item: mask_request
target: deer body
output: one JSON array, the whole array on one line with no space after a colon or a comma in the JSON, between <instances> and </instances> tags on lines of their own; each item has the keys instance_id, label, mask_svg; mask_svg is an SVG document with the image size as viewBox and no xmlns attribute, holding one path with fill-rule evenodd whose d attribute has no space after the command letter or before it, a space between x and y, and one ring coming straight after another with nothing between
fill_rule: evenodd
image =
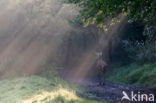
<instances>
[{"instance_id":1,"label":"deer body","mask_svg":"<svg viewBox=\"0 0 156 103\"><path fill-rule=\"evenodd\" d=\"M97 61L96 66L98 68L104 68L108 65L107 64L104 60L101 59Z\"/></svg>"},{"instance_id":2,"label":"deer body","mask_svg":"<svg viewBox=\"0 0 156 103\"><path fill-rule=\"evenodd\" d=\"M103 54L99 53L101 55L97 55L97 59L95 63L95 68L97 71L97 77L99 78L97 78L100 84L103 84L103 80L102 80L104 75L107 70L107 65L108 65L106 61L102 59L102 55Z\"/></svg>"}]
</instances>

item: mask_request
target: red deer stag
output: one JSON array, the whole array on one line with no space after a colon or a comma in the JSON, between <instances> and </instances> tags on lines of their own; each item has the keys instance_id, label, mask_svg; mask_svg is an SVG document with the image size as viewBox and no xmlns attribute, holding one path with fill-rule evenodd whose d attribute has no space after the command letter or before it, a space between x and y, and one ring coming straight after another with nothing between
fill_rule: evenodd
<instances>
[{"instance_id":1,"label":"red deer stag","mask_svg":"<svg viewBox=\"0 0 156 103\"><path fill-rule=\"evenodd\" d=\"M102 59L102 52L98 53L96 53L97 57L96 63L96 67L94 68L96 68L98 73L97 74L97 78L98 80L100 85L104 85L103 81L103 77L107 69L107 64L108 66L107 62Z\"/></svg>"}]
</instances>

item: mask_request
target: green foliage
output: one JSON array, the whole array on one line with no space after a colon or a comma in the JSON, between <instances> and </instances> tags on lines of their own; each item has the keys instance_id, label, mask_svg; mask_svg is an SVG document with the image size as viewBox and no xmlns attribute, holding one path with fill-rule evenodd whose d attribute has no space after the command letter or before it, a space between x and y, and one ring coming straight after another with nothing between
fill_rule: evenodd
<instances>
[{"instance_id":1,"label":"green foliage","mask_svg":"<svg viewBox=\"0 0 156 103\"><path fill-rule=\"evenodd\" d=\"M139 67L135 69L131 72L128 74L127 78L129 78L129 82L132 84L137 84L141 85L142 84L146 86L155 87L156 89L156 64L146 64L142 66L139 66Z\"/></svg>"},{"instance_id":2,"label":"green foliage","mask_svg":"<svg viewBox=\"0 0 156 103\"><path fill-rule=\"evenodd\" d=\"M156 9L156 1L154 0L67 0L71 3L74 3L78 5L81 8L80 13L82 19L85 23L86 24L94 24L94 23L98 24L98 25L102 23L108 18L113 18L122 13L123 14L127 15L129 18L130 19L134 21L139 20L143 21L144 23L148 25L149 24L154 26L156 25L155 23L156 17L155 19Z\"/></svg>"},{"instance_id":3,"label":"green foliage","mask_svg":"<svg viewBox=\"0 0 156 103\"><path fill-rule=\"evenodd\" d=\"M117 83L126 84L141 85L145 86L152 87L156 88L156 64L146 64L142 65L132 64L131 65L118 67L119 68L114 68L112 71L107 74L107 79Z\"/></svg>"},{"instance_id":4,"label":"green foliage","mask_svg":"<svg viewBox=\"0 0 156 103\"><path fill-rule=\"evenodd\" d=\"M128 41L126 45L119 45L124 48L125 54L134 61L148 62L152 62L156 60L156 52L155 43L156 37L155 33L156 29L156 15L155 17L156 11L156 1L154 0L68 0L69 3L73 3L79 6L80 8L80 14L78 18L84 23L84 27L86 27L91 24L95 24L98 28L102 28L106 31L108 31L111 26L119 22L122 16L126 16L128 18L128 22L133 25L134 23L138 22L136 28L130 28L131 30L126 33L122 34L127 38L121 38ZM143 26L141 31L143 32L144 30L144 33L138 32L138 24L140 24Z\"/></svg>"},{"instance_id":5,"label":"green foliage","mask_svg":"<svg viewBox=\"0 0 156 103\"><path fill-rule=\"evenodd\" d=\"M111 71L107 72L105 78L106 76L106 79L116 83L126 84L130 84L129 83L127 76L131 71L137 67L137 65L135 64L123 66L124 65L119 65L115 64L117 65L111 65L113 66L109 68L111 68Z\"/></svg>"},{"instance_id":6,"label":"green foliage","mask_svg":"<svg viewBox=\"0 0 156 103\"><path fill-rule=\"evenodd\" d=\"M137 29L133 28L132 27L130 32L128 29L124 36L124 41L121 46L123 46L124 50L125 50L129 57L130 58L134 61L141 62L154 62L156 59L156 51L155 42L156 38L154 29L150 28L146 28L144 32L143 33L139 32L137 32ZM136 30L133 30L134 29Z\"/></svg>"}]
</instances>

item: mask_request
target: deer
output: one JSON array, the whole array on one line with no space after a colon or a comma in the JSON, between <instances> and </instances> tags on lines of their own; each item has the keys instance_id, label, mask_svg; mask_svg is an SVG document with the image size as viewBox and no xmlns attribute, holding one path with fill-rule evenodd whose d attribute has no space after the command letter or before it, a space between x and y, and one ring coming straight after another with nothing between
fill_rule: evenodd
<instances>
[{"instance_id":1,"label":"deer","mask_svg":"<svg viewBox=\"0 0 156 103\"><path fill-rule=\"evenodd\" d=\"M103 61L102 54L103 56L102 52L100 52L96 53L96 55L97 57L95 65L95 69L97 69L98 75L97 73L98 80L100 85L104 85L103 80L102 82L102 77L103 77L107 70L108 63L107 65L107 63L104 59Z\"/></svg>"}]
</instances>

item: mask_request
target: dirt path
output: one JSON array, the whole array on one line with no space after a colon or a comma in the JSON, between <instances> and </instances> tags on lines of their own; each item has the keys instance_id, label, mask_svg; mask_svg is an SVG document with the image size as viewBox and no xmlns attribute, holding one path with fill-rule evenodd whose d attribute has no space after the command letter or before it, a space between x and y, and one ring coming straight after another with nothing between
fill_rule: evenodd
<instances>
[{"instance_id":1,"label":"dirt path","mask_svg":"<svg viewBox=\"0 0 156 103\"><path fill-rule=\"evenodd\" d=\"M85 92L81 93L82 92L77 92L77 95L81 96L80 97L96 100L108 101L106 102L111 103L156 103L156 102L126 102L128 101L121 102L121 99L123 96L122 92L125 91L129 96L132 91L136 94L140 93L141 94L152 94L156 95L156 90L154 89L143 87L127 85L116 84L106 81L105 81L104 85L99 85L97 82L85 81L78 80L74 81L75 80L71 81L72 80L68 81L73 83L76 84L82 88L84 88ZM155 99L156 101L156 98Z\"/></svg>"}]
</instances>

